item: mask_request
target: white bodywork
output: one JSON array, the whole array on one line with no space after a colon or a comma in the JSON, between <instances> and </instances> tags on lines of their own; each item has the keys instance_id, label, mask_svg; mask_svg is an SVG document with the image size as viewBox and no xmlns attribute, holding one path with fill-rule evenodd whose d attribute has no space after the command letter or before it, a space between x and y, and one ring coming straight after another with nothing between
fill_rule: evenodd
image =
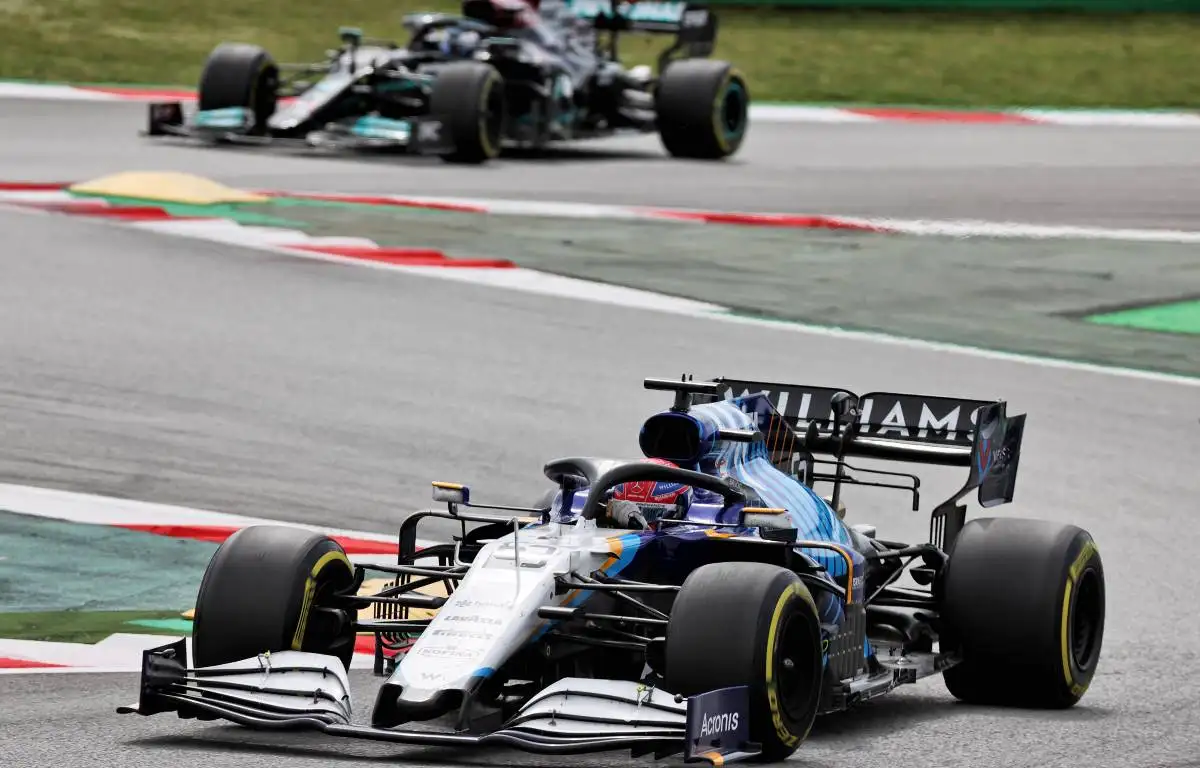
<instances>
[{"instance_id":1,"label":"white bodywork","mask_svg":"<svg viewBox=\"0 0 1200 768\"><path fill-rule=\"evenodd\" d=\"M676 702L674 695L629 681L583 678L564 678L549 686L532 698L517 715L522 727L546 735L577 738L626 735L636 728L644 735L648 731L667 731L684 728L687 717L687 701ZM588 717L587 721L563 718L564 714Z\"/></svg>"},{"instance_id":2,"label":"white bodywork","mask_svg":"<svg viewBox=\"0 0 1200 768\"><path fill-rule=\"evenodd\" d=\"M438 718L471 699L482 682L563 617L541 618L539 608L576 606L593 591L558 585L559 576L577 584L592 581L594 572L615 576L631 561L644 539L638 531L598 527L594 521L576 518L573 523L552 522L521 528L515 518L512 532L482 545L457 585L378 692L370 726L354 724L347 672L339 658L330 655L291 651L263 654L230 664L191 669L184 640L144 651L139 702L117 711L146 715L174 711L185 717L218 717L255 729L319 730L328 735L434 746L501 746L554 755L627 749L636 754L684 754L686 760L701 759L716 764L756 753L737 751L749 743L746 734L736 730L738 742L724 745L700 726L711 713L740 714L747 723L749 712L729 687L684 698L635 680L570 677L560 679L539 691L496 729L468 722L453 731L399 728L406 721Z\"/></svg>"},{"instance_id":3,"label":"white bodywork","mask_svg":"<svg viewBox=\"0 0 1200 768\"><path fill-rule=\"evenodd\" d=\"M260 655L249 659L204 668L204 674L196 680L210 689L219 690L223 697L247 706L266 705L279 712L302 716L322 713L335 722L349 723L352 715L351 696L347 673L339 660L327 655L296 651L284 651ZM223 688L223 684L238 687L242 690Z\"/></svg>"},{"instance_id":4,"label":"white bodywork","mask_svg":"<svg viewBox=\"0 0 1200 768\"><path fill-rule=\"evenodd\" d=\"M555 577L574 573L584 576L613 562L621 553L622 531L598 528L594 521L579 521L573 525L551 523L515 532L484 545L466 575L395 669L387 684L403 686L399 701L424 702L441 690L465 688L473 677L489 675L548 623L537 616L538 608L567 604L576 594L555 595Z\"/></svg>"}]
</instances>

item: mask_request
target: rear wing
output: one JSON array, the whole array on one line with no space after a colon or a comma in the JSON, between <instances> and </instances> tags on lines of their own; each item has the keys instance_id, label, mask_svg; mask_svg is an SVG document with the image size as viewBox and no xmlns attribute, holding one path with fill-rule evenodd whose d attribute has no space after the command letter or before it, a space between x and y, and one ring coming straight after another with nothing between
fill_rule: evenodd
<instances>
[{"instance_id":1,"label":"rear wing","mask_svg":"<svg viewBox=\"0 0 1200 768\"><path fill-rule=\"evenodd\" d=\"M951 466L970 466L973 450L979 409L997 405L1005 401L974 400L937 396L888 392L871 392L860 395L841 389L718 378L711 380L726 387L725 399L763 393L789 426L800 435L808 435L812 429L819 443L839 435L854 423L854 440L847 446L846 455L866 456L892 460Z\"/></svg>"},{"instance_id":2,"label":"rear wing","mask_svg":"<svg viewBox=\"0 0 1200 768\"><path fill-rule=\"evenodd\" d=\"M851 456L969 468L968 477L962 489L931 512L931 541L942 548L952 542L965 521L965 507L958 502L974 490L982 507L989 508L1013 501L1026 414L1008 416L1006 401L973 400L892 392L871 392L860 396L842 389L718 378L711 380L718 389L700 396L712 401L762 393L773 407L771 414L760 414L760 427L768 447L777 453L792 454L805 462L804 481L822 480L834 483L833 502L836 507L842 483L860 484L845 474L845 458ZM814 453L833 454L836 469L833 475L816 475ZM913 480L914 510L920 480L904 474Z\"/></svg>"},{"instance_id":3,"label":"rear wing","mask_svg":"<svg viewBox=\"0 0 1200 768\"><path fill-rule=\"evenodd\" d=\"M672 46L660 55L658 65L660 73L677 53L690 58L708 57L714 51L717 32L717 17L707 6L688 2L663 2L648 0L618 1L615 8L612 0L566 0L568 11L578 18L592 21L596 30L610 32L610 58L617 60L617 39L621 32L636 32L654 34L674 35L676 39Z\"/></svg>"}]
</instances>

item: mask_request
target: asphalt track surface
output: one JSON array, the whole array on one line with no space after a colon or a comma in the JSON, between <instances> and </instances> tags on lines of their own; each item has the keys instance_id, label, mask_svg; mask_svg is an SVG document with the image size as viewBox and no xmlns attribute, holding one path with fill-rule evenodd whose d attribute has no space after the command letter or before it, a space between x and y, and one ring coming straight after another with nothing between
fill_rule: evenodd
<instances>
[{"instance_id":1,"label":"asphalt track surface","mask_svg":"<svg viewBox=\"0 0 1200 768\"><path fill-rule=\"evenodd\" d=\"M1003 512L1074 521L1094 532L1106 560L1110 609L1102 671L1081 707L1063 713L1028 713L959 707L933 679L848 715L822 721L796 764L882 767L919 751L927 765L1181 765L1200 756L1195 740L1200 678L1189 639L1200 633L1188 539L1200 478L1183 464L1200 433L1200 388L583 304L200 243L62 217L0 213L9 244L0 289L1 480L390 532L406 509L424 505L430 479L451 478L473 483L488 497L521 502L538 488L541 463L563 454L636 455L636 426L664 401L639 387L642 377L686 371L914 391L1008 397L1015 412L1030 412L1017 504ZM306 736L268 736L162 718L117 717L111 710L136 694L133 675L64 675L0 677L0 728L9 764L24 766L162 765L183 766L371 765L394 760L434 766L457 760L451 754L367 744L328 744ZM875 523L891 537L920 539L927 521L894 496L854 495L850 517ZM496 765L564 765L505 752L470 759ZM961 478L941 472L923 486L927 505ZM371 702L369 677L356 677L360 712ZM625 765L619 753L568 764Z\"/></svg>"},{"instance_id":2,"label":"asphalt track surface","mask_svg":"<svg viewBox=\"0 0 1200 768\"><path fill-rule=\"evenodd\" d=\"M637 426L666 401L640 387L641 378L689 371L840 386L1007 398L1013 411L1030 413L1016 504L1000 512L1076 522L1094 533L1106 562L1109 612L1101 672L1080 707L1066 712L1017 712L960 706L932 679L841 716L823 719L792 765L893 767L899 760L929 766L1178 766L1199 764L1200 679L1193 644L1200 631L1189 537L1200 480L1188 462L1200 433L1200 387L585 304L176 239L89 221L0 211L5 243L0 291L0 481L48 486L285 519L391 532L404 512L427 504L429 479L457 479L475 484L481 496L520 503L542 489L540 466L565 454L636 456ZM651 765L615 754L581 759L532 758L508 751L471 756L294 735L266 735L161 716L144 719L112 712L136 697L135 675L0 676L0 733L6 765L69 768L100 765L234 768L309 765ZM164 156L193 171L211 172L206 155L111 150L75 149L67 129L42 121L49 145L6 146L3 165L14 177L69 178L134 167L163 167ZM876 523L888 537L922 540L928 520L894 495L863 493L848 497L852 521ZM244 177L283 182L334 183L316 165L242 158ZM929 474L922 488L925 509L962 479L946 471ZM371 704L371 678L354 676L360 717ZM108 106L92 121L73 113L103 141ZM80 107L40 104L47 122Z\"/></svg>"},{"instance_id":3,"label":"asphalt track surface","mask_svg":"<svg viewBox=\"0 0 1200 768\"><path fill-rule=\"evenodd\" d=\"M451 169L433 159L405 160L285 158L256 149L217 151L149 144L135 134L144 125L145 105L6 100L0 104L0 153L4 178L77 181L107 173L133 169L198 171L230 184L327 191L523 198L757 211L799 212L916 219L963 219L1140 228L1192 229L1197 226L1195 200L1200 199L1200 130L991 125L823 124L754 124L741 153L730 164L688 163L667 159L654 136L587 144L540 159L500 162L485 168Z\"/></svg>"},{"instance_id":4,"label":"asphalt track surface","mask_svg":"<svg viewBox=\"0 0 1200 768\"><path fill-rule=\"evenodd\" d=\"M1086 322L1079 318L1115 308L1168 303L1200 295L1197 243L1137 243L1106 240L922 237L840 231L723 225L655 221L613 222L544 217L486 216L392 206L323 206L269 208L314 236L358 235L389 245L440 249L458 256L504 257L530 269L705 301L750 314L824 326L883 332L891 335L1200 377L1200 346L1195 335L1147 332Z\"/></svg>"}]
</instances>

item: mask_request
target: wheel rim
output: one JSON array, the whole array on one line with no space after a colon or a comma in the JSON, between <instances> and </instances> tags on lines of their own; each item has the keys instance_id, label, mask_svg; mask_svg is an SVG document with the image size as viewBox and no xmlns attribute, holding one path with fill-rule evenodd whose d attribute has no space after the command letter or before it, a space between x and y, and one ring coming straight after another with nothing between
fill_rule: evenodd
<instances>
[{"instance_id":1,"label":"wheel rim","mask_svg":"<svg viewBox=\"0 0 1200 768\"><path fill-rule=\"evenodd\" d=\"M721 108L721 125L726 139L731 141L740 138L745 128L748 107L746 90L738 79L730 80L723 96Z\"/></svg>"},{"instance_id":2,"label":"wheel rim","mask_svg":"<svg viewBox=\"0 0 1200 768\"><path fill-rule=\"evenodd\" d=\"M303 646L305 650L342 657L346 657L352 654L355 637L353 618L344 608L338 607L338 597L345 592L350 583L341 578L325 576L319 583L313 597L313 606L309 615Z\"/></svg>"},{"instance_id":3,"label":"wheel rim","mask_svg":"<svg viewBox=\"0 0 1200 768\"><path fill-rule=\"evenodd\" d=\"M274 112L277 103L278 73L273 69L268 68L260 74L255 85L251 106L254 111L256 124L254 128L256 133L265 134L268 129L268 121L270 114Z\"/></svg>"},{"instance_id":4,"label":"wheel rim","mask_svg":"<svg viewBox=\"0 0 1200 768\"><path fill-rule=\"evenodd\" d=\"M1087 569L1080 578L1070 620L1070 649L1073 661L1079 669L1088 669L1095 659L1103 617L1103 605L1099 574L1093 569Z\"/></svg>"},{"instance_id":5,"label":"wheel rim","mask_svg":"<svg viewBox=\"0 0 1200 768\"><path fill-rule=\"evenodd\" d=\"M774 650L777 687L780 705L788 718L794 722L803 722L811 705L811 700L818 682L813 675L811 660L817 652L813 646L803 618L792 615L784 619L776 646Z\"/></svg>"}]
</instances>

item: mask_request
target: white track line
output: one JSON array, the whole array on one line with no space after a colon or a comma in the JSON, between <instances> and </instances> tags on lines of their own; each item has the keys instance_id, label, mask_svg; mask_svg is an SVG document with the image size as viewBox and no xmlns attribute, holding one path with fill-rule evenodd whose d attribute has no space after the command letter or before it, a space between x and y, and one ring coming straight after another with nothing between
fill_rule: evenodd
<instances>
[{"instance_id":1,"label":"white track line","mask_svg":"<svg viewBox=\"0 0 1200 768\"><path fill-rule=\"evenodd\" d=\"M772 320L735 315L724 307L656 293L572 278L521 268L503 270L417 267L352 259L335 255L293 250L279 245L272 236L257 238L262 227L245 227L245 241L229 235L241 225L221 220L211 220L211 238L203 221L184 227L189 222L158 222L126 224L162 234L191 236L301 258L322 260L361 267L408 273L413 276L457 280L557 297L571 298L722 322L728 322L796 333L947 353L1035 366L1140 380L1195 388L1200 387L1200 378L1018 353L997 351L972 346L928 341L876 332L855 331L782 320ZM92 219L98 223L121 226L120 222ZM13 207L13 211L42 212L35 209ZM496 277L503 272L509 277Z\"/></svg>"},{"instance_id":2,"label":"white track line","mask_svg":"<svg viewBox=\"0 0 1200 768\"><path fill-rule=\"evenodd\" d=\"M1061 109L1020 108L983 110L921 107L866 107L768 103L750 105L751 122L780 123L846 123L880 125L892 123L949 124L972 124L984 127L1003 125L1090 127L1171 128L1200 129L1200 113L1184 111ZM143 103L157 101L195 100L187 88L133 88L126 92L50 83L0 81L0 99L22 99L66 101ZM978 115L1016 118L1008 122L979 121Z\"/></svg>"},{"instance_id":3,"label":"white track line","mask_svg":"<svg viewBox=\"0 0 1200 768\"><path fill-rule=\"evenodd\" d=\"M241 527L260 524L281 524L325 533L329 535L386 543L395 543L398 535L349 530L244 516L214 511L21 485L0 484L0 510L18 514L84 524L116 526L127 525L169 525L184 526Z\"/></svg>"},{"instance_id":4,"label":"white track line","mask_svg":"<svg viewBox=\"0 0 1200 768\"><path fill-rule=\"evenodd\" d=\"M340 529L244 516L207 510L21 485L0 484L0 511L17 514L82 524L115 526L140 525L220 527L242 528L253 524L277 524L322 532L329 535L394 544L398 535ZM141 651L177 640L178 636L125 633L117 633L95 644L46 642L0 638L0 657L63 665L56 668L0 668L0 674L36 674L78 672L135 672L140 669ZM352 562L395 564L395 555L352 555ZM351 668L370 668L373 662L368 654L356 654ZM434 542L418 539L418 547L428 546Z\"/></svg>"},{"instance_id":5,"label":"white track line","mask_svg":"<svg viewBox=\"0 0 1200 768\"><path fill-rule=\"evenodd\" d=\"M998 221L901 219L848 216L836 214L801 214L713 211L694 209L671 209L637 206L511 199L473 198L392 194L359 195L318 192L288 192L261 190L266 195L307 197L332 201L349 201L370 197L397 201L397 208L414 207L458 206L491 215L583 219L646 220L703 225L707 223L697 217L706 215L745 217L744 225L753 226L753 220L782 222L799 218L818 218L827 222L828 226L792 227L780 223L780 227L832 232L840 227L852 232L956 238L1015 239L1070 239L1191 244L1200 243L1200 231L1157 229L1110 228L1064 225L1048 225ZM721 226L739 226L742 222L723 221L714 223Z\"/></svg>"}]
</instances>

